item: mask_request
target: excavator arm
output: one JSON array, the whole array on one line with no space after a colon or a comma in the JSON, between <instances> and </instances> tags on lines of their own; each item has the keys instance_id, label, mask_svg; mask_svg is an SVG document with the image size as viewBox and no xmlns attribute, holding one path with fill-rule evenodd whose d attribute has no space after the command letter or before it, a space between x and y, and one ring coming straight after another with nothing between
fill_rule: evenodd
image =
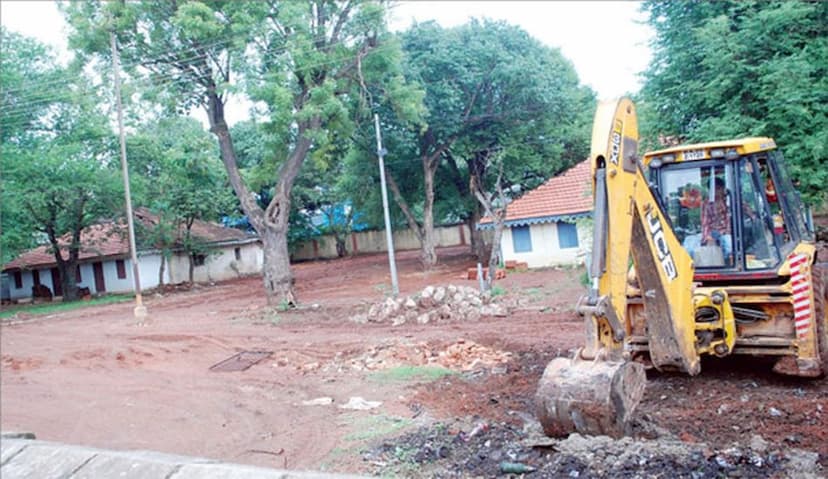
<instances>
[{"instance_id":1,"label":"excavator arm","mask_svg":"<svg viewBox=\"0 0 828 479\"><path fill-rule=\"evenodd\" d=\"M536 398L538 416L547 435L560 436L575 432L621 436L628 428L632 413L643 395L646 380L643 365L629 361L624 349L625 339L632 330L627 313L628 276L631 258L635 267L647 317L647 332L652 363L659 369L675 369L694 375L700 371L700 361L695 345L693 290L693 262L669 226L647 182L638 155L638 133L635 107L628 98L600 103L594 119L591 153L594 199L593 252L590 266L591 286L588 294L580 300L576 310L585 318L586 345L571 359L557 358L548 365L541 380Z\"/></svg>"},{"instance_id":2,"label":"excavator arm","mask_svg":"<svg viewBox=\"0 0 828 479\"><path fill-rule=\"evenodd\" d=\"M700 371L699 358L695 348L695 328L693 316L693 261L675 236L644 175L642 165L637 155L638 140L637 119L633 103L627 98L600 103L594 120L591 153L595 198L594 213L593 250L590 272L592 287L579 309L587 323L587 346L582 353L583 357L593 359L598 351L605 349L616 353L622 350L624 336L631 332L627 312L628 276L631 258L634 265L648 320L648 338L652 362L658 369L674 369L694 375ZM594 324L600 332L602 327L611 326L613 335L594 335Z\"/></svg>"}]
</instances>

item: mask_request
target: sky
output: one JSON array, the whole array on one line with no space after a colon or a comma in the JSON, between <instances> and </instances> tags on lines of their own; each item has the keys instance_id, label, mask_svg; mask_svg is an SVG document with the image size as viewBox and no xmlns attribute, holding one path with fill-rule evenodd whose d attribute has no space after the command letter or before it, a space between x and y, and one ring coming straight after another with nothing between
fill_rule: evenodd
<instances>
[{"instance_id":1,"label":"sky","mask_svg":"<svg viewBox=\"0 0 828 479\"><path fill-rule=\"evenodd\" d=\"M646 68L651 56L648 44L654 33L643 22L647 15L639 12L639 2L626 1L403 1L393 7L390 16L390 28L395 31L404 30L414 21L421 22L435 20L444 27L459 25L474 17L501 20L519 26L546 45L561 50L562 54L572 62L582 82L592 87L601 99L613 98L638 91L641 85L638 74ZM63 55L67 55L65 22L53 2L42 0L1 0L0 5L0 22L4 27L35 38L54 47Z\"/></svg>"}]
</instances>

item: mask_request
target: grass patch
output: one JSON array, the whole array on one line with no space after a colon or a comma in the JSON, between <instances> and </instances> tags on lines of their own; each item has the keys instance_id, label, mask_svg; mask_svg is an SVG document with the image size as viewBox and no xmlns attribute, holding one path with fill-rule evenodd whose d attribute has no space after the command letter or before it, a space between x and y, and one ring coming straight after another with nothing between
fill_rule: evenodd
<instances>
[{"instance_id":1,"label":"grass patch","mask_svg":"<svg viewBox=\"0 0 828 479\"><path fill-rule=\"evenodd\" d=\"M20 313L24 313L34 315L42 315L79 309L91 306L125 302L133 300L134 296L130 295L120 295L112 294L85 301L81 300L69 302L60 302L44 303L33 305L14 305L3 309L0 313L0 318L8 318Z\"/></svg>"},{"instance_id":2,"label":"grass patch","mask_svg":"<svg viewBox=\"0 0 828 479\"><path fill-rule=\"evenodd\" d=\"M407 418L388 416L384 415L364 417L354 422L355 431L345 436L345 439L349 441L368 441L394 434L412 425L413 421Z\"/></svg>"},{"instance_id":3,"label":"grass patch","mask_svg":"<svg viewBox=\"0 0 828 479\"><path fill-rule=\"evenodd\" d=\"M456 374L455 372L445 368L436 366L413 366L407 365L405 366L399 366L372 373L369 378L375 381L383 383L392 382L421 381L431 382L446 376Z\"/></svg>"},{"instance_id":4,"label":"grass patch","mask_svg":"<svg viewBox=\"0 0 828 479\"><path fill-rule=\"evenodd\" d=\"M491 296L494 297L500 296L506 294L506 290L502 287L498 285L494 285L491 290Z\"/></svg>"}]
</instances>

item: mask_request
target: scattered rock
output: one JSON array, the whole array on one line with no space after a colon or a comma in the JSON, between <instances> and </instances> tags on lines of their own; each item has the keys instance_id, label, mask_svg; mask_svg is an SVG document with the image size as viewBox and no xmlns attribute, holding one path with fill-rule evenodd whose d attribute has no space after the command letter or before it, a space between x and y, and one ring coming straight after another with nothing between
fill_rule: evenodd
<instances>
[{"instance_id":1,"label":"scattered rock","mask_svg":"<svg viewBox=\"0 0 828 479\"><path fill-rule=\"evenodd\" d=\"M347 403L338 407L342 409L357 410L370 410L378 407L383 403L380 401L368 401L361 397L351 397Z\"/></svg>"},{"instance_id":2,"label":"scattered rock","mask_svg":"<svg viewBox=\"0 0 828 479\"><path fill-rule=\"evenodd\" d=\"M750 443L750 447L752 450L760 453L764 453L768 448L768 444L759 434L755 434L751 436Z\"/></svg>"},{"instance_id":3,"label":"scattered rock","mask_svg":"<svg viewBox=\"0 0 828 479\"><path fill-rule=\"evenodd\" d=\"M333 404L334 399L330 397L321 397L309 400L302 401L302 405L309 406L321 406Z\"/></svg>"},{"instance_id":4,"label":"scattered rock","mask_svg":"<svg viewBox=\"0 0 828 479\"><path fill-rule=\"evenodd\" d=\"M818 467L817 462L819 458L819 453L797 449L790 449L785 455L788 461L788 465L787 469L792 477L807 479L821 477L817 473Z\"/></svg>"},{"instance_id":5,"label":"scattered rock","mask_svg":"<svg viewBox=\"0 0 828 479\"><path fill-rule=\"evenodd\" d=\"M474 321L478 320L483 316L491 316L502 317L508 316L511 307L521 306L513 300L506 301L509 305L492 301L489 293L480 293L477 289L465 286L447 285L449 286L427 286L420 292L412 296L397 299L387 298L381 302L371 305L367 313L353 315L350 320L363 325L368 322L391 323L396 326L415 321L421 324L426 324L436 320L459 320Z\"/></svg>"}]
</instances>

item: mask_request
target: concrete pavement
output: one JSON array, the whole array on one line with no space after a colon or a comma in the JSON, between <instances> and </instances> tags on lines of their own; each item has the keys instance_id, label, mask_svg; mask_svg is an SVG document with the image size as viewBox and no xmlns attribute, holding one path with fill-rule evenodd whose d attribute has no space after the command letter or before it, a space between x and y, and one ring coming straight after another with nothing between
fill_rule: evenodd
<instances>
[{"instance_id":1,"label":"concrete pavement","mask_svg":"<svg viewBox=\"0 0 828 479\"><path fill-rule=\"evenodd\" d=\"M149 451L114 451L35 440L19 434L3 434L0 438L0 476L4 479L98 479L105 478L144 479L337 479L359 478L359 476L313 472L305 472L271 469L221 462L209 459L165 454Z\"/></svg>"}]
</instances>

